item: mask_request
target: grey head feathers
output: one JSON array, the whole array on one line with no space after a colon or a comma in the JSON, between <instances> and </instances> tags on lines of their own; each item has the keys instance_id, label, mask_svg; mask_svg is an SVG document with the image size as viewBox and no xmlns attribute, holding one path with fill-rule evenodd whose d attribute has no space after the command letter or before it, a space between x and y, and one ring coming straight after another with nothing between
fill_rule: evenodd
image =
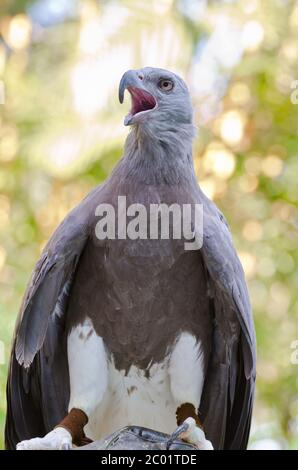
<instances>
[{"instance_id":1,"label":"grey head feathers","mask_svg":"<svg viewBox=\"0 0 298 470\"><path fill-rule=\"evenodd\" d=\"M138 70L129 70L122 77L119 87L119 100L123 103L125 90L128 90L131 96L132 104L131 110L124 120L125 125L132 126L126 142L124 155L125 161L125 169L130 178L136 173L146 182L150 184L160 182L176 183L182 178L194 178L192 158L192 143L195 133L195 128L193 124L193 111L189 91L184 81L175 73L159 68L146 67Z\"/></svg>"}]
</instances>

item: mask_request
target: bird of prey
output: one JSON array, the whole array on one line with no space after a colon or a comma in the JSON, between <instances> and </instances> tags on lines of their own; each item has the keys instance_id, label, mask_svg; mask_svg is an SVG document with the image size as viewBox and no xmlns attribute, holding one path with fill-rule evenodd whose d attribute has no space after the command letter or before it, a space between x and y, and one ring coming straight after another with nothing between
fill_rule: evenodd
<instances>
[{"instance_id":1,"label":"bird of prey","mask_svg":"<svg viewBox=\"0 0 298 470\"><path fill-rule=\"evenodd\" d=\"M131 130L127 138L123 156L107 180L93 190L61 223L47 244L35 268L22 302L14 337L7 388L6 448L11 449L62 449L106 436L125 425L140 425L180 437L202 449L245 449L248 441L254 396L256 360L254 329L249 298L242 267L233 246L231 235L224 216L202 191L195 176L192 158L192 141L194 136L193 113L188 88L180 77L168 70L147 67L127 71L120 80L119 99L123 102L125 89L131 94L132 107L124 122ZM199 204L203 206L203 239L199 249L186 250L183 237L156 238L112 236L101 238L96 235L97 209L102 204L112 206L118 218L122 216L117 204L120 196L125 196L128 206L135 204L148 208L152 205Z\"/></svg>"}]
</instances>

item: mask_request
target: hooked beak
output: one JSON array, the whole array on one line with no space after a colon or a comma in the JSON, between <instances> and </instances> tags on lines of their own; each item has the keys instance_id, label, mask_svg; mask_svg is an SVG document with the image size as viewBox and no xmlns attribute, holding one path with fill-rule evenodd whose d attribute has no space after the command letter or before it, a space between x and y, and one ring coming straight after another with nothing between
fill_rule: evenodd
<instances>
[{"instance_id":1,"label":"hooked beak","mask_svg":"<svg viewBox=\"0 0 298 470\"><path fill-rule=\"evenodd\" d=\"M131 96L132 101L132 105L131 109L129 113L124 120L124 125L131 125L144 120L146 114L151 111L157 107L157 102L153 95L152 95L147 91L142 83L143 77L138 71L132 70L128 70L122 77L119 87L119 100L122 104L124 100L124 93L127 88Z\"/></svg>"}]
</instances>

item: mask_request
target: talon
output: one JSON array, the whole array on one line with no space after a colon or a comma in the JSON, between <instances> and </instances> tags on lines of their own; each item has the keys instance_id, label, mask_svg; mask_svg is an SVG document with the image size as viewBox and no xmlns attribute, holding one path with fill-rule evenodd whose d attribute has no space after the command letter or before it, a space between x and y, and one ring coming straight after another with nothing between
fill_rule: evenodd
<instances>
[{"instance_id":1,"label":"talon","mask_svg":"<svg viewBox=\"0 0 298 470\"><path fill-rule=\"evenodd\" d=\"M61 447L61 450L70 450L71 448L71 446L69 442L65 442L67 443L63 443Z\"/></svg>"},{"instance_id":2,"label":"talon","mask_svg":"<svg viewBox=\"0 0 298 470\"><path fill-rule=\"evenodd\" d=\"M189 430L190 424L185 420L182 424L177 427L176 429L171 435L168 440L166 445L166 449L169 450L170 446L172 445L174 441L178 439L181 435L185 433Z\"/></svg>"},{"instance_id":3,"label":"talon","mask_svg":"<svg viewBox=\"0 0 298 470\"><path fill-rule=\"evenodd\" d=\"M178 427L170 437L167 443L167 450L172 443L174 439L179 438L195 446L201 450L213 450L213 447L210 441L206 439L203 429L197 426L195 419L191 417L189 417Z\"/></svg>"},{"instance_id":4,"label":"talon","mask_svg":"<svg viewBox=\"0 0 298 470\"><path fill-rule=\"evenodd\" d=\"M20 442L22 443L18 443L16 447L16 450L25 450L25 446L24 442Z\"/></svg>"},{"instance_id":5,"label":"talon","mask_svg":"<svg viewBox=\"0 0 298 470\"><path fill-rule=\"evenodd\" d=\"M55 429L42 438L34 438L27 440L21 442L17 444L16 449L19 450L70 450L72 446L72 440L71 435L68 431L63 428L55 428Z\"/></svg>"}]
</instances>

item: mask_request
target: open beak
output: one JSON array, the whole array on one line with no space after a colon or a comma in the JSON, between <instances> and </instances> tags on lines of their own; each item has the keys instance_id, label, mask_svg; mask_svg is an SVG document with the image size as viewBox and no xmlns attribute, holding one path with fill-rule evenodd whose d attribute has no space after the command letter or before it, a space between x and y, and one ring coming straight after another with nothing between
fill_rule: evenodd
<instances>
[{"instance_id":1,"label":"open beak","mask_svg":"<svg viewBox=\"0 0 298 470\"><path fill-rule=\"evenodd\" d=\"M124 120L124 125L131 125L135 123L143 121L145 117L145 115L157 107L157 103L155 98L147 91L142 83L142 75L139 74L138 71L132 70L128 70L122 77L119 87L119 100L122 104L124 100L124 93L127 88L131 96L132 104L131 110Z\"/></svg>"}]
</instances>

